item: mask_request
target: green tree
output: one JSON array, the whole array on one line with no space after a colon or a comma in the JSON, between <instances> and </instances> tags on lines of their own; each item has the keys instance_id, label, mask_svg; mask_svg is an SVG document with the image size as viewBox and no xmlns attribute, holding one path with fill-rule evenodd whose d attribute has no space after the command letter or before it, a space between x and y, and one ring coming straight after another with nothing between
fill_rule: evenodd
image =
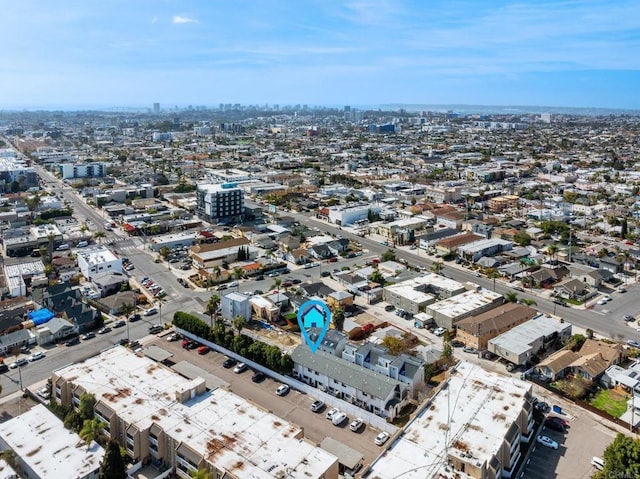
<instances>
[{"instance_id":1,"label":"green tree","mask_svg":"<svg viewBox=\"0 0 640 479\"><path fill-rule=\"evenodd\" d=\"M514 242L517 244L521 246L527 246L531 244L532 239L530 235L523 231L517 231L519 232L514 235Z\"/></svg>"},{"instance_id":2,"label":"green tree","mask_svg":"<svg viewBox=\"0 0 640 479\"><path fill-rule=\"evenodd\" d=\"M78 433L80 437L85 443L88 450L90 447L92 442L100 437L103 429L105 425L98 419L94 418L95 419L85 419L82 428Z\"/></svg>"},{"instance_id":3,"label":"green tree","mask_svg":"<svg viewBox=\"0 0 640 479\"><path fill-rule=\"evenodd\" d=\"M389 354L394 355L398 355L407 351L407 345L406 341L399 337L393 336L386 336L382 341L382 345L388 350Z\"/></svg>"},{"instance_id":4,"label":"green tree","mask_svg":"<svg viewBox=\"0 0 640 479\"><path fill-rule=\"evenodd\" d=\"M119 444L115 440L111 440L108 444L103 460L101 464L98 479L127 479L127 473L125 463L121 453Z\"/></svg>"},{"instance_id":5,"label":"green tree","mask_svg":"<svg viewBox=\"0 0 640 479\"><path fill-rule=\"evenodd\" d=\"M437 274L440 274L444 267L444 265L442 261L436 261L432 264L431 269L431 271Z\"/></svg>"},{"instance_id":6,"label":"green tree","mask_svg":"<svg viewBox=\"0 0 640 479\"><path fill-rule=\"evenodd\" d=\"M340 308L338 308L333 312L332 317L332 322L335 329L341 332L344 326L345 317L344 310Z\"/></svg>"},{"instance_id":7,"label":"green tree","mask_svg":"<svg viewBox=\"0 0 640 479\"><path fill-rule=\"evenodd\" d=\"M376 270L370 275L369 280L375 283L382 285L386 284L384 283L386 282L382 273Z\"/></svg>"},{"instance_id":8,"label":"green tree","mask_svg":"<svg viewBox=\"0 0 640 479\"><path fill-rule=\"evenodd\" d=\"M166 246L162 246L159 251L160 256L161 256L165 261L171 252L171 250Z\"/></svg>"},{"instance_id":9,"label":"green tree","mask_svg":"<svg viewBox=\"0 0 640 479\"><path fill-rule=\"evenodd\" d=\"M448 361L452 359L453 355L453 347L449 330L445 330L445 332L443 335L443 343L442 358Z\"/></svg>"},{"instance_id":10,"label":"green tree","mask_svg":"<svg viewBox=\"0 0 640 479\"><path fill-rule=\"evenodd\" d=\"M93 235L94 239L99 239L104 238L106 237L106 233L103 231L96 231Z\"/></svg>"},{"instance_id":11,"label":"green tree","mask_svg":"<svg viewBox=\"0 0 640 479\"><path fill-rule=\"evenodd\" d=\"M193 479L212 479L212 474L205 469L199 469L196 471L191 471L189 476Z\"/></svg>"},{"instance_id":12,"label":"green tree","mask_svg":"<svg viewBox=\"0 0 640 479\"><path fill-rule=\"evenodd\" d=\"M121 314L127 317L135 310L134 306L130 303L125 303L120 306L120 314Z\"/></svg>"},{"instance_id":13,"label":"green tree","mask_svg":"<svg viewBox=\"0 0 640 479\"><path fill-rule=\"evenodd\" d=\"M233 318L232 323L233 328L237 330L238 334L240 334L243 328L244 329L247 325L247 320L242 316L238 315Z\"/></svg>"},{"instance_id":14,"label":"green tree","mask_svg":"<svg viewBox=\"0 0 640 479\"><path fill-rule=\"evenodd\" d=\"M424 379L425 383L429 383L434 375L436 374L437 370L435 363L429 363L423 365L424 375Z\"/></svg>"},{"instance_id":15,"label":"green tree","mask_svg":"<svg viewBox=\"0 0 640 479\"><path fill-rule=\"evenodd\" d=\"M94 409L96 401L95 396L89 393L85 393L80 396L80 400L78 408L78 412L84 420L89 420L94 418Z\"/></svg>"},{"instance_id":16,"label":"green tree","mask_svg":"<svg viewBox=\"0 0 640 479\"><path fill-rule=\"evenodd\" d=\"M619 433L611 444L605 450L603 459L605 464L603 470L596 472L592 477L595 479L605 479L617 477L621 477L629 478L640 477L640 440Z\"/></svg>"},{"instance_id":17,"label":"green tree","mask_svg":"<svg viewBox=\"0 0 640 479\"><path fill-rule=\"evenodd\" d=\"M280 287L282 283L282 279L278 277L276 277L272 286L273 288L279 292Z\"/></svg>"},{"instance_id":18,"label":"green tree","mask_svg":"<svg viewBox=\"0 0 640 479\"><path fill-rule=\"evenodd\" d=\"M381 256L381 261L395 261L396 257L396 253L393 250L389 249L388 250L384 252Z\"/></svg>"}]
</instances>

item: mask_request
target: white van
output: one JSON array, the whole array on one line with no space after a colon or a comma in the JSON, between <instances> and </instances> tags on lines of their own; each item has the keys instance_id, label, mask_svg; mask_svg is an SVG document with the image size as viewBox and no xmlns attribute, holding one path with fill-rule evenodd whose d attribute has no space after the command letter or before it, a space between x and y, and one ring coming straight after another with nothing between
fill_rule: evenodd
<instances>
[{"instance_id":1,"label":"white van","mask_svg":"<svg viewBox=\"0 0 640 479\"><path fill-rule=\"evenodd\" d=\"M598 457L594 456L591 461L591 465L596 469L599 470L603 470L605 465L604 460Z\"/></svg>"},{"instance_id":2,"label":"white van","mask_svg":"<svg viewBox=\"0 0 640 479\"><path fill-rule=\"evenodd\" d=\"M69 244L63 244L59 246L58 245L57 251L64 251L69 249Z\"/></svg>"},{"instance_id":3,"label":"white van","mask_svg":"<svg viewBox=\"0 0 640 479\"><path fill-rule=\"evenodd\" d=\"M83 248L88 246L88 241L80 241L77 245L78 248Z\"/></svg>"}]
</instances>

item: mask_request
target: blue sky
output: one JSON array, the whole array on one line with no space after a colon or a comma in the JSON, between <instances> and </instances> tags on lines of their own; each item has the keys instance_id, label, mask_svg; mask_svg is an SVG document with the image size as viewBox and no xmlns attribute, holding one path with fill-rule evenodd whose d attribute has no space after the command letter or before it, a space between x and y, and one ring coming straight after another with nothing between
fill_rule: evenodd
<instances>
[{"instance_id":1,"label":"blue sky","mask_svg":"<svg viewBox=\"0 0 640 479\"><path fill-rule=\"evenodd\" d=\"M371 105L394 103L573 106L640 109L640 2L636 0L550 1L453 0L297 0L100 0L3 0L0 20L2 43L0 50L0 108L43 107L149 106L156 100L164 106L230 103L254 104Z\"/></svg>"}]
</instances>

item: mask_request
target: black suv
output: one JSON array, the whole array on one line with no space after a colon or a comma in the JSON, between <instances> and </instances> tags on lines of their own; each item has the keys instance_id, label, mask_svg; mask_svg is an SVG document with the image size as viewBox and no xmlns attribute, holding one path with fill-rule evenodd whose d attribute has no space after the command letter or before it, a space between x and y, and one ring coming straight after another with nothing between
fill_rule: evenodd
<instances>
[{"instance_id":1,"label":"black suv","mask_svg":"<svg viewBox=\"0 0 640 479\"><path fill-rule=\"evenodd\" d=\"M70 339L64 344L68 347L76 345L80 343L80 341L79 337L75 337Z\"/></svg>"}]
</instances>

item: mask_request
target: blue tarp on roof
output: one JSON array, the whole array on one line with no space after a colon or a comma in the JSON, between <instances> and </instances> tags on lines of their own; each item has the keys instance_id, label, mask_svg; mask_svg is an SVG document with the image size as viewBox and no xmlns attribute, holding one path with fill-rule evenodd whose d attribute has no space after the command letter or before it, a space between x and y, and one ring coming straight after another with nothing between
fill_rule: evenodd
<instances>
[{"instance_id":1,"label":"blue tarp on roof","mask_svg":"<svg viewBox=\"0 0 640 479\"><path fill-rule=\"evenodd\" d=\"M34 325L37 326L46 323L56 315L48 309L44 308L36 311L29 312L28 315L29 319L33 321Z\"/></svg>"}]
</instances>

